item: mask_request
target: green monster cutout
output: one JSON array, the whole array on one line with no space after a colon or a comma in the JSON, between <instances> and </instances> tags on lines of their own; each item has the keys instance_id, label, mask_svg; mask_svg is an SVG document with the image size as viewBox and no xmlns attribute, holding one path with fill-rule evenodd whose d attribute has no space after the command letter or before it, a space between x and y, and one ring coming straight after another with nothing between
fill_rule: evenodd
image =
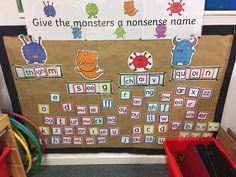
<instances>
[{"instance_id":1,"label":"green monster cutout","mask_svg":"<svg viewBox=\"0 0 236 177\"><path fill-rule=\"evenodd\" d=\"M119 37L124 38L124 34L126 34L126 33L123 27L119 26L120 27L117 27L115 32L113 33L117 35L117 38L121 38Z\"/></svg>"},{"instance_id":2,"label":"green monster cutout","mask_svg":"<svg viewBox=\"0 0 236 177\"><path fill-rule=\"evenodd\" d=\"M86 13L90 16L87 18L93 18L91 17L97 18L97 16L96 16L98 13L98 8L96 4L94 3L88 3L86 6Z\"/></svg>"}]
</instances>

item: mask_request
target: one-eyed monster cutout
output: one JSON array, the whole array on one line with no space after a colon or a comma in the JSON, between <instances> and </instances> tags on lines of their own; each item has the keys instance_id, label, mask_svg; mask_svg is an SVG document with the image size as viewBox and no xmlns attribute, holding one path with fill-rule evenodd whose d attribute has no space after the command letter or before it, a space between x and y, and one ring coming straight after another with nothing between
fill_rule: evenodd
<instances>
[{"instance_id":1,"label":"one-eyed monster cutout","mask_svg":"<svg viewBox=\"0 0 236 177\"><path fill-rule=\"evenodd\" d=\"M30 39L28 42L25 40L25 36L21 34L20 36L19 34L19 38L23 43L23 45L21 49L22 55L27 63L30 64L45 64L47 59L47 54L45 48L43 47L41 37L38 37L38 41L34 41L31 34L27 37Z\"/></svg>"},{"instance_id":2,"label":"one-eyed monster cutout","mask_svg":"<svg viewBox=\"0 0 236 177\"><path fill-rule=\"evenodd\" d=\"M47 1L47 6L44 0L43 2L44 6L44 12L47 17L55 17L56 13L56 11L53 5L54 5L53 1L51 6L49 3L49 1Z\"/></svg>"},{"instance_id":3,"label":"one-eyed monster cutout","mask_svg":"<svg viewBox=\"0 0 236 177\"><path fill-rule=\"evenodd\" d=\"M194 38L190 40L188 39L177 39L177 37L174 37L173 41L172 39L172 42L174 46L171 51L172 56L172 60L171 64L174 65L180 65L178 66L185 65L190 65L191 63L192 57L195 51L194 45L195 46L197 44L198 40L197 38Z\"/></svg>"}]
</instances>

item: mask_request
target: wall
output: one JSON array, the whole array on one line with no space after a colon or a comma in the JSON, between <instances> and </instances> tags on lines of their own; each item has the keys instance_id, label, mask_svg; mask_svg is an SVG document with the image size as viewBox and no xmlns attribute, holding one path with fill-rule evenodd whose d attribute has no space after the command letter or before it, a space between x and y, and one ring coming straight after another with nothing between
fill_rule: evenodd
<instances>
[{"instance_id":1,"label":"wall","mask_svg":"<svg viewBox=\"0 0 236 177\"><path fill-rule=\"evenodd\" d=\"M235 64L234 68L228 92L224 109L222 124L222 125L225 129L227 128L231 128L235 133L236 131L236 116L235 118L236 112L235 107L236 89L236 66Z\"/></svg>"},{"instance_id":2,"label":"wall","mask_svg":"<svg viewBox=\"0 0 236 177\"><path fill-rule=\"evenodd\" d=\"M0 26L19 25L24 25L25 23L25 22L24 18L20 18L20 14L19 14L17 9L16 0L0 0L0 5L1 3L0 10ZM6 17L7 15L7 19Z\"/></svg>"},{"instance_id":3,"label":"wall","mask_svg":"<svg viewBox=\"0 0 236 177\"><path fill-rule=\"evenodd\" d=\"M2 69L0 66L0 108L3 110L12 110L11 103L7 90L5 81L3 76Z\"/></svg>"}]
</instances>

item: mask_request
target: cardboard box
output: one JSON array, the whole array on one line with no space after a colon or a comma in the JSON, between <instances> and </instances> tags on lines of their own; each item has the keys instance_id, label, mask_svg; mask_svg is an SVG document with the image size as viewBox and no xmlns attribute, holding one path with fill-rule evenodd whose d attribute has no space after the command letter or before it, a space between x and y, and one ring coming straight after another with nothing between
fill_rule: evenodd
<instances>
[{"instance_id":1,"label":"cardboard box","mask_svg":"<svg viewBox=\"0 0 236 177\"><path fill-rule=\"evenodd\" d=\"M236 163L236 135L232 130L228 128L227 131L227 132L221 127L220 127L218 135L218 139L219 141L227 152L231 157L234 162Z\"/></svg>"}]
</instances>

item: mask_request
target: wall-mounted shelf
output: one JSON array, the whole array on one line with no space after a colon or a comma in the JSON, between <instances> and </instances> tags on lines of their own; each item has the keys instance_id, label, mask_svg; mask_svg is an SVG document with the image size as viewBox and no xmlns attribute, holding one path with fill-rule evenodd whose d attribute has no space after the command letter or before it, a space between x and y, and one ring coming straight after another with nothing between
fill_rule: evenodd
<instances>
[{"instance_id":1,"label":"wall-mounted shelf","mask_svg":"<svg viewBox=\"0 0 236 177\"><path fill-rule=\"evenodd\" d=\"M236 11L205 11L204 16L204 25L236 25Z\"/></svg>"}]
</instances>

